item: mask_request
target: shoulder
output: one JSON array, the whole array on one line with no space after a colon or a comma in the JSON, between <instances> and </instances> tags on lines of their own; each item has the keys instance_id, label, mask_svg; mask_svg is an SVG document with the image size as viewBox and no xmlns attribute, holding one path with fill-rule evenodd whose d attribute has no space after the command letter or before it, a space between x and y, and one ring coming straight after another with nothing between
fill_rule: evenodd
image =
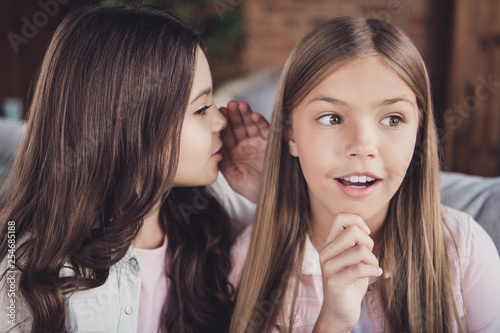
<instances>
[{"instance_id":1,"label":"shoulder","mask_svg":"<svg viewBox=\"0 0 500 333\"><path fill-rule=\"evenodd\" d=\"M31 236L30 232L25 233L22 237L16 238L14 233L8 232L8 250L5 256L0 261L0 306L6 310L6 318L0 321L0 332L10 331L15 332L23 332L30 331L32 322L31 317L31 311L26 301L22 295L20 289L20 285L21 273L18 267L22 267L22 264L26 262L26 256L20 257L22 250L19 249L28 242Z\"/></svg>"},{"instance_id":2,"label":"shoulder","mask_svg":"<svg viewBox=\"0 0 500 333\"><path fill-rule=\"evenodd\" d=\"M486 254L493 254L492 257L498 257L498 253L492 240L485 230L469 215L465 213L446 206L442 204L441 209L442 217L445 224L444 227L444 235L447 248L450 256L454 257L458 256L462 259L469 259L473 256L477 256L481 252L486 251Z\"/></svg>"},{"instance_id":3,"label":"shoulder","mask_svg":"<svg viewBox=\"0 0 500 333\"><path fill-rule=\"evenodd\" d=\"M3 277L0 281L0 306L4 309L5 317L0 320L0 332L25 332L31 330L31 312L24 298L21 294L20 287L20 282L21 274L19 270L13 266L11 260L15 260L15 257L11 257L5 256L0 262L0 277Z\"/></svg>"},{"instance_id":4,"label":"shoulder","mask_svg":"<svg viewBox=\"0 0 500 333\"><path fill-rule=\"evenodd\" d=\"M497 313L500 306L500 286L498 282L500 275L500 259L494 243L484 229L470 216L462 212L443 206L442 214L445 225L445 240L449 256L451 277L456 300L459 308L459 312L463 317L463 321L471 332L500 332L500 318Z\"/></svg>"}]
</instances>

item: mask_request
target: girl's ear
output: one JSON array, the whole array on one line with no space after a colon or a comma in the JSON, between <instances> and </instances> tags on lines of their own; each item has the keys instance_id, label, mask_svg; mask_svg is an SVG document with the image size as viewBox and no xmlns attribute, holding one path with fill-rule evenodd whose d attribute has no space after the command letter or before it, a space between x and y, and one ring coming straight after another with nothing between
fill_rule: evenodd
<instances>
[{"instance_id":1,"label":"girl's ear","mask_svg":"<svg viewBox=\"0 0 500 333\"><path fill-rule=\"evenodd\" d=\"M289 153L293 156L296 157L298 157L298 153L294 137L292 127L289 125L287 125L284 130L284 136L285 140L288 144Z\"/></svg>"}]
</instances>

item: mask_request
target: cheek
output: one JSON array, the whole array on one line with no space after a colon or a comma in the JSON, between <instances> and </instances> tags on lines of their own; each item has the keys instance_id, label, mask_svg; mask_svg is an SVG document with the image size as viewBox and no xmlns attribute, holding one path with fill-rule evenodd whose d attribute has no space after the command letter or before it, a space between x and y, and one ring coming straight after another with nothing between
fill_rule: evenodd
<instances>
[{"instance_id":1,"label":"cheek","mask_svg":"<svg viewBox=\"0 0 500 333\"><path fill-rule=\"evenodd\" d=\"M195 169L199 169L205 167L206 162L211 154L210 153L210 142L199 137L194 136L186 140L186 144L181 144L181 150L179 156L179 164L181 164L185 167L190 170Z\"/></svg>"},{"instance_id":2,"label":"cheek","mask_svg":"<svg viewBox=\"0 0 500 333\"><path fill-rule=\"evenodd\" d=\"M206 168L207 150L207 140L197 135L196 131L193 131L193 127L186 131L183 131L181 135L179 156L177 172L177 175L183 182L190 181L194 178L198 177L204 173L202 169Z\"/></svg>"},{"instance_id":3,"label":"cheek","mask_svg":"<svg viewBox=\"0 0 500 333\"><path fill-rule=\"evenodd\" d=\"M181 134L181 141L179 155L178 166L175 181L175 186L199 186L211 184L216 180L218 173L217 164L211 161L216 161L210 158L212 151L211 142L210 138L203 137L202 133L194 131L187 131Z\"/></svg>"},{"instance_id":4,"label":"cheek","mask_svg":"<svg viewBox=\"0 0 500 333\"><path fill-rule=\"evenodd\" d=\"M416 149L416 144L415 140L410 140L400 140L398 141L394 140L391 147L387 153L387 159L390 163L392 173L396 175L398 179L403 179L406 174L409 167L412 161L413 156ZM395 145L394 142L399 142Z\"/></svg>"},{"instance_id":5,"label":"cheek","mask_svg":"<svg viewBox=\"0 0 500 333\"><path fill-rule=\"evenodd\" d=\"M332 140L331 138L321 136L316 133L300 133L303 134L296 137L296 141L299 158L299 162L306 181L311 184L320 181L332 171L338 163L338 153L335 146L331 144Z\"/></svg>"},{"instance_id":6,"label":"cheek","mask_svg":"<svg viewBox=\"0 0 500 333\"><path fill-rule=\"evenodd\" d=\"M182 130L181 135L180 142L181 152L181 156L192 159L197 157L201 158L205 155L210 153L212 140L210 135L212 134L200 124L197 123L190 119L185 123L185 125Z\"/></svg>"}]
</instances>

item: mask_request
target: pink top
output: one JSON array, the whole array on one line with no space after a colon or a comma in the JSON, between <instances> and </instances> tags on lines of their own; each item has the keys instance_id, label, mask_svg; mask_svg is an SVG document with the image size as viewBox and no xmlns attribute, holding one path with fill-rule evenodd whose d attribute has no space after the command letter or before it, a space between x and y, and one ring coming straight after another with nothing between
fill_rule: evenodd
<instances>
[{"instance_id":1,"label":"pink top","mask_svg":"<svg viewBox=\"0 0 500 333\"><path fill-rule=\"evenodd\" d=\"M155 249L149 250L134 248L139 261L141 281L141 290L139 303L137 332L142 333L159 332L160 324L160 320L162 316L164 304L166 303L169 280L167 277L165 268L167 264L166 250L168 242L166 236L164 242L161 247Z\"/></svg>"},{"instance_id":2,"label":"pink top","mask_svg":"<svg viewBox=\"0 0 500 333\"><path fill-rule=\"evenodd\" d=\"M454 247L449 232L445 231L446 240L451 267L451 275L456 302L465 327L470 332L500 332L500 261L498 252L490 237L479 224L466 214L447 207L442 206L442 215L455 239L460 256L460 262ZM320 262L318 253L307 237L295 312L293 332L311 332L319 315L323 300L323 293ZM363 300L371 330L375 333L384 332L384 317L382 305L376 293L368 290ZM250 239L251 228L247 228L236 241L232 249L233 271L229 279L235 283L239 282ZM462 274L460 274L460 263ZM455 332L457 327L455 322Z\"/></svg>"}]
</instances>

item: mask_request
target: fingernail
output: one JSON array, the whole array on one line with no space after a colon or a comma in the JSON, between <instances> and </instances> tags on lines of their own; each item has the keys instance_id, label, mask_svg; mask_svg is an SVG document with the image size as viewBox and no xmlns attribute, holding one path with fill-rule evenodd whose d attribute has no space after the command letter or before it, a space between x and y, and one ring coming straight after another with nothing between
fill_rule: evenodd
<instances>
[{"instance_id":1,"label":"fingernail","mask_svg":"<svg viewBox=\"0 0 500 333\"><path fill-rule=\"evenodd\" d=\"M383 269L379 267L378 271L378 275L381 276L383 273Z\"/></svg>"}]
</instances>

